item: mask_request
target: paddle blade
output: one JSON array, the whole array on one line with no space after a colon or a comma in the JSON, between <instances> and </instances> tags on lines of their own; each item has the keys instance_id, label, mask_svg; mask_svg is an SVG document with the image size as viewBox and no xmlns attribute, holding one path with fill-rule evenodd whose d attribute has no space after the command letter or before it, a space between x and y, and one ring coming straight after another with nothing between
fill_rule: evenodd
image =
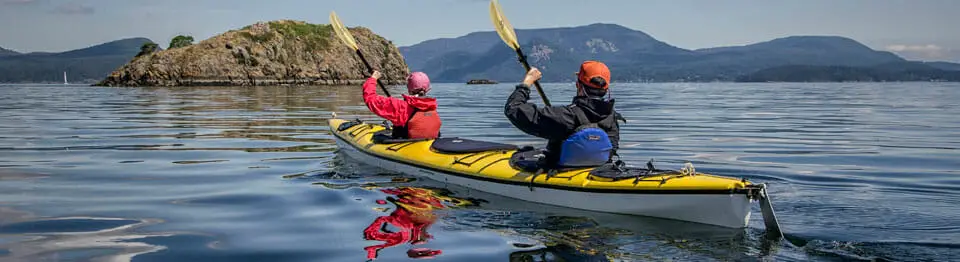
<instances>
[{"instance_id":1,"label":"paddle blade","mask_svg":"<svg viewBox=\"0 0 960 262\"><path fill-rule=\"evenodd\" d=\"M498 34L505 43L512 48L516 50L520 48L515 31L509 22L503 14L500 6L497 0L491 0L490 7L490 13L491 19Z\"/></svg>"},{"instance_id":2,"label":"paddle blade","mask_svg":"<svg viewBox=\"0 0 960 262\"><path fill-rule=\"evenodd\" d=\"M338 17L335 12L332 11L330 15L330 22L333 29L338 38L346 45L350 47L355 50L359 50L359 46L357 45L356 41L352 35L349 31L343 24Z\"/></svg>"}]
</instances>

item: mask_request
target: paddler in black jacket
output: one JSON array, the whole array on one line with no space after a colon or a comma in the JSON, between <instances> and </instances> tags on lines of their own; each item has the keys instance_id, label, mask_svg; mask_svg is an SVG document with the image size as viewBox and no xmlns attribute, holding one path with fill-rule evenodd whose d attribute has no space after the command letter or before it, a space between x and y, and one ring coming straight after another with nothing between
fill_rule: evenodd
<instances>
[{"instance_id":1,"label":"paddler in black jacket","mask_svg":"<svg viewBox=\"0 0 960 262\"><path fill-rule=\"evenodd\" d=\"M528 102L530 95L530 86L542 76L540 71L535 68L531 68L526 75L522 83L517 86L506 102L504 113L513 125L527 134L548 139L545 156L541 164L548 168L564 167L567 161L561 161L561 148L578 148L564 146L566 142L586 124L594 124L605 132L610 144L608 161L617 152L619 141L619 126L617 122L618 118L623 119L614 111L614 99L604 99L608 91L610 80L610 72L606 65L597 61L585 61L581 66L577 76L577 94L570 105L539 108L534 104ZM579 152L571 152L576 159ZM584 114L578 116L578 110ZM583 116L588 123L583 123ZM565 154L564 159L571 157ZM596 136L591 136L595 140ZM580 158L590 158L585 156Z\"/></svg>"}]
</instances>

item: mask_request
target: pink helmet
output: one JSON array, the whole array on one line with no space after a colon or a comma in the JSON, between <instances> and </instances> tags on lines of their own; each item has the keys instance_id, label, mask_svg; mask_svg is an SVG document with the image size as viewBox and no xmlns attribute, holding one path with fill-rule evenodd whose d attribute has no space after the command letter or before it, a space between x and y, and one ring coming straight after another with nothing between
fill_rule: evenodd
<instances>
[{"instance_id":1,"label":"pink helmet","mask_svg":"<svg viewBox=\"0 0 960 262\"><path fill-rule=\"evenodd\" d=\"M430 88L430 81L428 77L425 73L421 72L413 72L408 76L407 81L407 86L409 94L415 94L421 92L425 93L429 92Z\"/></svg>"}]
</instances>

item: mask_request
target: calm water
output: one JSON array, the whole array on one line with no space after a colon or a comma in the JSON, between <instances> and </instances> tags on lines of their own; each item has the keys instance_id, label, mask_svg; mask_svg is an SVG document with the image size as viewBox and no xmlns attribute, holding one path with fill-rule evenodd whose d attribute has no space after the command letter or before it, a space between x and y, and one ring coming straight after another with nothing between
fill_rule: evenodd
<instances>
[{"instance_id":1,"label":"calm water","mask_svg":"<svg viewBox=\"0 0 960 262\"><path fill-rule=\"evenodd\" d=\"M344 117L377 120L364 109L358 87L326 88L291 87L130 89L71 86L0 86L0 261L81 261L109 259L143 261L365 261L407 261L414 257L433 257L435 261L810 260L960 260L960 94L959 84L925 83L845 84L678 84L620 84L614 91L619 109L630 121L622 127L622 154L636 163L652 159L662 167L678 168L688 160L700 171L769 183L780 221L790 241L763 242L762 221L757 207L746 230L728 230L688 223L563 209L504 198L371 168L338 154L325 122L333 111ZM524 144L542 142L513 129L500 112L511 85L473 86L450 84L433 87L440 99L444 134ZM557 105L568 101L572 87L547 84L547 92Z\"/></svg>"}]
</instances>

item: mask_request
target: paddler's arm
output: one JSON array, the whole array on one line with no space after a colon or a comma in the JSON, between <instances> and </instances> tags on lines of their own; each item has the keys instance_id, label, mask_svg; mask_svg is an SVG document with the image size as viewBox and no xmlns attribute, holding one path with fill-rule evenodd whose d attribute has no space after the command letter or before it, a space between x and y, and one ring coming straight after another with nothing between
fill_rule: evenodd
<instances>
[{"instance_id":1,"label":"paddler's arm","mask_svg":"<svg viewBox=\"0 0 960 262\"><path fill-rule=\"evenodd\" d=\"M374 71L370 78L365 81L363 85L363 99L369 110L375 114L385 119L390 121L395 125L403 125L407 119L408 115L406 102L402 100L394 98L382 96L376 93L377 85L377 80L383 75L378 71Z\"/></svg>"},{"instance_id":2,"label":"paddler's arm","mask_svg":"<svg viewBox=\"0 0 960 262\"><path fill-rule=\"evenodd\" d=\"M561 138L566 135L567 129L567 125L571 125L574 123L568 123L572 118L572 112L565 107L549 107L539 108L534 104L528 102L530 98L530 86L535 81L539 79L541 75L538 69L532 68L521 84L517 85L515 89L507 100L504 110L505 115L512 124L525 133L539 137L549 139Z\"/></svg>"}]
</instances>

